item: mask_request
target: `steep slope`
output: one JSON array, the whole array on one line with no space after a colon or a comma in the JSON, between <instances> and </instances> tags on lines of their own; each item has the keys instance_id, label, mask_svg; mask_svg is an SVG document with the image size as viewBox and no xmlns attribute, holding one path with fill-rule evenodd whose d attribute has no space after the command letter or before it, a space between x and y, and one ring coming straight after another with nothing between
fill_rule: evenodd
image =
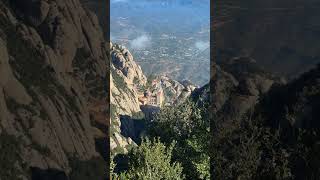
<instances>
[{"instance_id":1,"label":"steep slope","mask_svg":"<svg viewBox=\"0 0 320 180\"><path fill-rule=\"evenodd\" d=\"M319 134L320 90L320 64L318 66L307 72L286 85L278 86L270 90L262 99L260 104L256 108L253 118L258 119L260 117L261 125L270 128L275 133L279 134L279 141L275 143L279 145L281 150L287 152L285 160L290 164L288 167L294 179L311 179L320 175L319 166L320 159L319 150L319 142L320 138Z\"/></svg>"},{"instance_id":2,"label":"steep slope","mask_svg":"<svg viewBox=\"0 0 320 180\"><path fill-rule=\"evenodd\" d=\"M320 64L318 66L309 71L293 81L285 85L276 86L269 92L263 97L261 102L256 110L259 115L265 117L267 125L276 128L280 127L284 129L300 128L309 129L316 128L320 127L320 123L318 121L319 114L320 82Z\"/></svg>"},{"instance_id":3,"label":"steep slope","mask_svg":"<svg viewBox=\"0 0 320 180\"><path fill-rule=\"evenodd\" d=\"M211 127L212 139L211 144L212 148L212 162L211 167L214 178L221 179L236 179L240 177L247 179L312 179L319 176L319 167L320 157L318 152L319 148L319 120L320 74L320 65L288 82L286 82L281 78L271 75L259 68L253 59L247 58L235 58L219 65L214 65L217 72L213 81L213 93L212 100L215 112Z\"/></svg>"},{"instance_id":4,"label":"steep slope","mask_svg":"<svg viewBox=\"0 0 320 180\"><path fill-rule=\"evenodd\" d=\"M181 82L171 79L165 76L159 76L155 79L157 79L162 82L164 92L165 100L165 104L176 105L181 103L185 101L197 87L191 83L192 82L186 80Z\"/></svg>"},{"instance_id":5,"label":"steep slope","mask_svg":"<svg viewBox=\"0 0 320 180\"><path fill-rule=\"evenodd\" d=\"M298 78L287 84L274 84L267 93L261 94L258 102L252 106L249 112L228 121L222 121L218 122L214 118L213 124L211 145L212 149L211 163L211 169L215 179L238 179L240 178L251 179L313 179L320 176L319 165L320 159L319 152L319 111L319 79L320 71L319 66L304 74Z\"/></svg>"},{"instance_id":6,"label":"steep slope","mask_svg":"<svg viewBox=\"0 0 320 180\"><path fill-rule=\"evenodd\" d=\"M133 60L133 58L129 51L124 47L120 45L113 45L111 42L110 46L111 51L111 55L110 84L111 96L110 100L111 106L111 126L110 143L112 151L121 152L125 152L127 151L126 147L133 142L130 137L125 137L122 135L124 130L131 131L130 135L134 134L135 129L133 120L131 118L135 114L141 111L137 91L134 87L141 85L146 85L147 79L142 72L141 68ZM126 127L121 130L121 126L126 126Z\"/></svg>"},{"instance_id":7,"label":"steep slope","mask_svg":"<svg viewBox=\"0 0 320 180\"><path fill-rule=\"evenodd\" d=\"M102 27L102 32L103 30L106 39L109 38L109 30L110 24L108 24L108 18L107 14L108 8L108 3L107 1L95 0L80 0L81 3L86 7L96 14Z\"/></svg>"},{"instance_id":8,"label":"steep slope","mask_svg":"<svg viewBox=\"0 0 320 180\"><path fill-rule=\"evenodd\" d=\"M1 164L7 164L10 168L18 169L20 173L0 174L1 178L20 176L22 177L64 179L67 175L72 179L78 179L88 171L92 171L88 177L102 178L103 174L96 172L99 168L103 170L105 165L101 155L106 156L106 148L102 151L101 141L105 141L107 136L106 95L105 89L108 57L102 31L95 15L91 12L84 10L78 0L67 0L63 1L57 0L48 1L44 0L6 0L0 2L0 108L0 137L6 139L12 139L13 149L1 148L1 155L13 150L19 155L13 158L11 163L1 159ZM90 164L98 166L98 168L90 168ZM80 168L73 165L78 166L81 161Z\"/></svg>"},{"instance_id":9,"label":"steep slope","mask_svg":"<svg viewBox=\"0 0 320 180\"><path fill-rule=\"evenodd\" d=\"M222 63L219 65L215 65L216 69L216 78L212 81L212 85L214 90L212 96L212 107L213 105L217 121L226 121L240 119L246 112L254 107L260 101L260 97L267 93L274 84L280 84L284 83L281 79L266 72L257 65L256 61L250 58L244 57L236 57L226 63Z\"/></svg>"}]
</instances>

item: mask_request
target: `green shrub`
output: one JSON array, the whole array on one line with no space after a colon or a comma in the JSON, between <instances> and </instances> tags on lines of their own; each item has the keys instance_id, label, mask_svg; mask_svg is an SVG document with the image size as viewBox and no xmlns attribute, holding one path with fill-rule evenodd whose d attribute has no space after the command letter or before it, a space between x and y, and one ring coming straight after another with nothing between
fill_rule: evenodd
<instances>
[{"instance_id":1,"label":"green shrub","mask_svg":"<svg viewBox=\"0 0 320 180\"><path fill-rule=\"evenodd\" d=\"M186 176L187 179L210 179L209 166L209 150L208 146L210 141L209 136L209 121L205 107L200 107L192 101L187 100L186 102L174 107L166 107L160 110L152 122L148 126L147 134L152 137L160 137L161 141L167 145L173 141L177 142L173 152L173 159L181 164L183 168L183 172Z\"/></svg>"},{"instance_id":2,"label":"green shrub","mask_svg":"<svg viewBox=\"0 0 320 180\"><path fill-rule=\"evenodd\" d=\"M132 117L130 118L137 120L141 120L145 118L145 116L143 112L141 110L140 112L136 112L132 113Z\"/></svg>"},{"instance_id":3,"label":"green shrub","mask_svg":"<svg viewBox=\"0 0 320 180\"><path fill-rule=\"evenodd\" d=\"M128 155L129 161L129 170L119 175L121 178L125 179L148 180L162 179L163 180L177 180L184 179L182 172L182 168L180 164L176 162L172 162L172 152L175 145L174 143L171 143L169 147L167 147L162 143L161 143L159 139L154 139L152 140L144 139L140 146L134 148L130 151Z\"/></svg>"}]
</instances>

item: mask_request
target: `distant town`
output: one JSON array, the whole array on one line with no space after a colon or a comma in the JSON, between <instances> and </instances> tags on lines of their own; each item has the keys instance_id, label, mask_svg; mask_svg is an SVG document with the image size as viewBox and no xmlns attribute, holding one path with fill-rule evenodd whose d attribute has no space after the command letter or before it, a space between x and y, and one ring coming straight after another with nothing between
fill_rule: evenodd
<instances>
[{"instance_id":1,"label":"distant town","mask_svg":"<svg viewBox=\"0 0 320 180\"><path fill-rule=\"evenodd\" d=\"M152 43L145 48L139 49L135 49L131 47L130 42L133 40L128 37L123 39L119 36L115 36L113 41L124 45L129 48L134 57L136 62L141 66L146 75L154 74L157 75L166 75L173 79L179 80L181 81L187 79L198 85L206 84L209 80L210 68L210 53L208 32L204 34L204 30L195 33L191 32L187 32L178 34L170 33L151 34ZM197 42L204 45L201 47L196 47Z\"/></svg>"}]
</instances>

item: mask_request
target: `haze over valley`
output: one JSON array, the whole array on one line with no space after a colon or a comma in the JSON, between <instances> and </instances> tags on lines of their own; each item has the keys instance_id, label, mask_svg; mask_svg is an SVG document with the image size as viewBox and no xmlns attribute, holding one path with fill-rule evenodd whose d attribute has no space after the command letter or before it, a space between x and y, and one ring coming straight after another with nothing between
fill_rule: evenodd
<instances>
[{"instance_id":1,"label":"haze over valley","mask_svg":"<svg viewBox=\"0 0 320 180\"><path fill-rule=\"evenodd\" d=\"M129 48L135 59L146 75L165 75L169 77L180 81L189 80L194 84L201 86L205 84L209 81L210 68L210 54L209 41L210 21L209 23L210 4L208 0L204 1L150 1L140 0L133 3L128 0L113 0L111 3L111 14L110 35L111 41L125 46Z\"/></svg>"}]
</instances>

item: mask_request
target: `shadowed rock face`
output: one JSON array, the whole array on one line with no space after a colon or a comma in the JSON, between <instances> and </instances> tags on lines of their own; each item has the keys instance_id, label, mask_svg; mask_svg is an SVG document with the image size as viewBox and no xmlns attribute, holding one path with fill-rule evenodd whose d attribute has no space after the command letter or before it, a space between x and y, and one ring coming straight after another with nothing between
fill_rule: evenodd
<instances>
[{"instance_id":1,"label":"shadowed rock face","mask_svg":"<svg viewBox=\"0 0 320 180\"><path fill-rule=\"evenodd\" d=\"M62 171L54 170L56 169L51 169L43 170L39 168L31 168L32 177L32 180L68 180L68 178L66 174Z\"/></svg>"},{"instance_id":2,"label":"shadowed rock face","mask_svg":"<svg viewBox=\"0 0 320 180\"><path fill-rule=\"evenodd\" d=\"M291 82L285 85L273 87L267 94L261 98L261 103L257 107L256 113L267 120L265 120L266 125L270 126L275 128L280 127L286 130L296 128L311 129L315 129L320 127L319 116L320 108L319 104L320 92L320 64L317 67L303 74L298 78Z\"/></svg>"},{"instance_id":3,"label":"shadowed rock face","mask_svg":"<svg viewBox=\"0 0 320 180\"><path fill-rule=\"evenodd\" d=\"M108 58L104 38L96 16L91 12L84 9L78 0L54 0L50 1L44 0L8 0L0 1L0 134L7 133L18 139L19 144L17 149L22 159L17 165L21 172L21 176L27 176L29 167L39 168L43 170L54 169L61 171L67 175L73 171L69 159L74 158L84 162L93 158L102 158L101 151L96 149L97 141L107 137L107 131L106 101L107 94L105 90Z\"/></svg>"},{"instance_id":4,"label":"shadowed rock face","mask_svg":"<svg viewBox=\"0 0 320 180\"><path fill-rule=\"evenodd\" d=\"M214 36L215 41L218 52L217 62L226 62L231 58L241 56L250 57L256 60L258 64L262 66L268 71L289 77L296 77L300 74L312 68L318 62L320 62L319 45L320 28L318 20L320 16L319 7L319 2L312 0L303 1L299 0L293 1L284 0L278 1L265 1L261 0L255 1L251 0L239 1L230 0L216 2L215 11L215 17L213 18Z\"/></svg>"},{"instance_id":5,"label":"shadowed rock face","mask_svg":"<svg viewBox=\"0 0 320 180\"><path fill-rule=\"evenodd\" d=\"M275 84L281 84L282 82L276 77L259 69L256 62L249 58L236 58L226 63L220 65L215 65L216 69L216 79L212 83L214 90L211 97L213 106L217 121L222 121L240 120L242 116L255 106L259 102L259 98L270 90L271 87Z\"/></svg>"},{"instance_id":6,"label":"shadowed rock face","mask_svg":"<svg viewBox=\"0 0 320 180\"><path fill-rule=\"evenodd\" d=\"M108 19L108 6L107 1L103 0L80 0L81 3L86 7L96 14L102 27L102 31L104 32L104 37L105 35L106 41L109 37L109 29L110 25Z\"/></svg>"}]
</instances>

